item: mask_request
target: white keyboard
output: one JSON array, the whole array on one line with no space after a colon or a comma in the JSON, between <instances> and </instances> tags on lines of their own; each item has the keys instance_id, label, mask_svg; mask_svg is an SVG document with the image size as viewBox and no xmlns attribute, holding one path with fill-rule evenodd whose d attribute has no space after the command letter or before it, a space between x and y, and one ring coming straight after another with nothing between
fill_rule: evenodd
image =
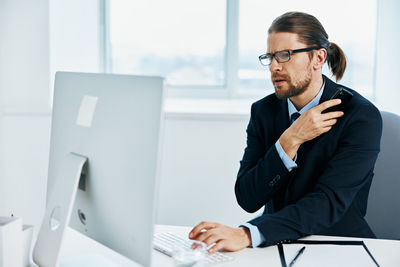
<instances>
[{"instance_id":1,"label":"white keyboard","mask_svg":"<svg viewBox=\"0 0 400 267\"><path fill-rule=\"evenodd\" d=\"M185 239L174 234L170 233L158 233L160 234L155 234L153 242L154 249L155 249L169 256L172 256L172 250L174 245L178 244L182 244L183 247L190 248L191 244L190 239ZM231 261L235 258L219 252L216 252L212 254L208 253L205 262L208 264L216 264Z\"/></svg>"}]
</instances>

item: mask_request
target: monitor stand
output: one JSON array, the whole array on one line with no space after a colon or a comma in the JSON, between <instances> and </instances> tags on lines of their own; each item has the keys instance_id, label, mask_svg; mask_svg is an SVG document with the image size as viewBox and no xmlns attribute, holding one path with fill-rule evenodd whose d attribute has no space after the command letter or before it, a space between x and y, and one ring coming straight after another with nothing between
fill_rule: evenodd
<instances>
[{"instance_id":1,"label":"monitor stand","mask_svg":"<svg viewBox=\"0 0 400 267\"><path fill-rule=\"evenodd\" d=\"M70 218L78 187L83 168L88 158L74 153L69 153L65 158L58 172L55 184L48 200L44 217L33 252L33 259L36 264L42 267L57 267L59 263L59 259L60 251L65 232L69 224Z\"/></svg>"}]
</instances>

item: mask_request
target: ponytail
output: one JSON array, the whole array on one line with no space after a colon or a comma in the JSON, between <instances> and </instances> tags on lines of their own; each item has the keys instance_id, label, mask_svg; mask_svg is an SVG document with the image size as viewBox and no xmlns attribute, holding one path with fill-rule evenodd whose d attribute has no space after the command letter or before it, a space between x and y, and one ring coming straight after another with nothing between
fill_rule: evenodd
<instances>
[{"instance_id":1,"label":"ponytail","mask_svg":"<svg viewBox=\"0 0 400 267\"><path fill-rule=\"evenodd\" d=\"M331 42L327 52L327 61L328 65L331 70L332 74L336 77L336 81L338 81L342 78L346 68L346 58L344 53L340 47L336 44L332 42Z\"/></svg>"}]
</instances>

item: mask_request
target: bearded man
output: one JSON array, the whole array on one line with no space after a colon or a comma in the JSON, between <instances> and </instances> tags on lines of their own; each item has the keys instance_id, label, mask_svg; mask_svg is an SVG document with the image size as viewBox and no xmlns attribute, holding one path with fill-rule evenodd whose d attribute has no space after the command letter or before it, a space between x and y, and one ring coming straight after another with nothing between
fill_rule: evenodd
<instances>
[{"instance_id":1,"label":"bearded man","mask_svg":"<svg viewBox=\"0 0 400 267\"><path fill-rule=\"evenodd\" d=\"M374 165L380 149L380 141L382 130L382 119L377 108L354 90L337 84L322 74L322 67L326 61L336 79L340 80L345 72L346 58L339 46L329 41L328 36L320 22L313 16L299 12L289 12L275 19L268 30L267 53L259 57L262 64L268 66L276 92L252 104L250 121L247 128L247 143L235 185L235 193L239 205L248 212L255 212L264 207L262 215L236 228L210 222L202 222L191 230L189 238L205 242L208 245L216 243L208 252L214 252L222 248L229 251L235 251L248 247L266 246L275 244L283 240L294 240L307 235L327 235L371 238L375 236L364 218L366 212L369 189L372 181ZM339 86L351 92L353 96L348 104L338 111L324 112L328 108L335 107L341 103L340 99L330 99Z\"/></svg>"}]
</instances>

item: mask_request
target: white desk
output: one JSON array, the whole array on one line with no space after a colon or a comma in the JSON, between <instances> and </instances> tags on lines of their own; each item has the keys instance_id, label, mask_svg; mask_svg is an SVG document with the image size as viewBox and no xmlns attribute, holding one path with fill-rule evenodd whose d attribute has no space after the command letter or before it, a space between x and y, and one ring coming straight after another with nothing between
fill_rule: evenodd
<instances>
[{"instance_id":1,"label":"white desk","mask_svg":"<svg viewBox=\"0 0 400 267\"><path fill-rule=\"evenodd\" d=\"M68 229L62 251L62 267L72 266L77 267L101 266L114 267L120 266L135 267L139 265L118 254L96 242L71 229ZM265 248L248 248L241 251L230 253L235 259L234 261L215 266L231 267L255 266L281 266L278 250L276 246L272 246ZM400 241L372 239L362 239L381 267L400 267ZM173 262L171 258L157 251L153 250L152 261L152 266L157 267L161 266L164 267L173 266ZM186 237L191 228L189 227L157 225L155 231L158 232L172 232L182 236ZM310 236L303 239L322 240L362 240L358 238L347 238L320 236ZM76 259L88 258L87 255L92 255L95 262L89 264L88 262L77 265Z\"/></svg>"}]
</instances>

